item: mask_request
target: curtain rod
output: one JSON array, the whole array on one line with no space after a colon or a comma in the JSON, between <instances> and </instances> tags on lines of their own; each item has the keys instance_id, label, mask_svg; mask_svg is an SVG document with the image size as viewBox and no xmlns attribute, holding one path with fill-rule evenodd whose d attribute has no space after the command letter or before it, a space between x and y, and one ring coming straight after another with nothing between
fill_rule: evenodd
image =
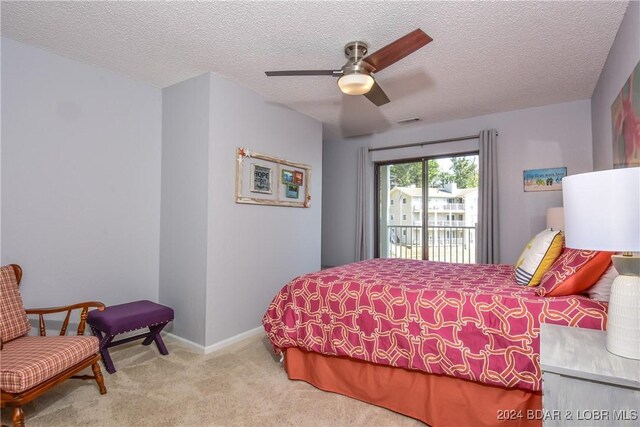
<instances>
[{"instance_id":1,"label":"curtain rod","mask_svg":"<svg viewBox=\"0 0 640 427\"><path fill-rule=\"evenodd\" d=\"M477 135L472 135L460 137L452 138L437 140L428 141L417 143L407 144L392 146L388 146L373 148L368 149L369 152L380 151L393 149L397 149L420 146L421 147L425 145L436 144L442 143L459 141L475 139L479 138L479 134L475 134Z\"/></svg>"}]
</instances>

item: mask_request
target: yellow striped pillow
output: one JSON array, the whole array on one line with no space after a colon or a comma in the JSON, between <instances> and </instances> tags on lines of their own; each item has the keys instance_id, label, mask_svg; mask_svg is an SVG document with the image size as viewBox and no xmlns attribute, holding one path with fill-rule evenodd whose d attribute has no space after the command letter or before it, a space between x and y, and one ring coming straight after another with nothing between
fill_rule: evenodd
<instances>
[{"instance_id":1,"label":"yellow striped pillow","mask_svg":"<svg viewBox=\"0 0 640 427\"><path fill-rule=\"evenodd\" d=\"M535 286L539 285L543 274L548 271L555 261L561 254L564 242L564 237L562 232L558 230L546 229L535 236L525 247L516 264L516 283L528 286Z\"/></svg>"}]
</instances>

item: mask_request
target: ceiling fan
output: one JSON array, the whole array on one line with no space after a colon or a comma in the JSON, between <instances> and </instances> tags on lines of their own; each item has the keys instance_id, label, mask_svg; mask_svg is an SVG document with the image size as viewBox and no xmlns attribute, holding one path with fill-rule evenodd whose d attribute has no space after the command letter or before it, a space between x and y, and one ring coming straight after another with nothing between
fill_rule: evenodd
<instances>
[{"instance_id":1,"label":"ceiling fan","mask_svg":"<svg viewBox=\"0 0 640 427\"><path fill-rule=\"evenodd\" d=\"M351 42L345 45L344 52L348 60L340 70L298 70L276 71L266 71L265 74L270 77L279 76L327 76L338 77L338 85L343 93L351 95L363 95L378 107L391 101L379 85L375 81L372 74L379 72L434 40L420 29L416 29L375 52L365 57L368 50L368 45L360 41Z\"/></svg>"}]
</instances>

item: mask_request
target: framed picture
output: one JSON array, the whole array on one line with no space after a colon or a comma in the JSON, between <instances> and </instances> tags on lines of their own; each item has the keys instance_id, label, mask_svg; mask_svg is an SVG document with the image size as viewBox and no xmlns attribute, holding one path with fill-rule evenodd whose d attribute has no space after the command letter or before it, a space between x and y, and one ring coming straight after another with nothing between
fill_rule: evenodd
<instances>
[{"instance_id":1,"label":"framed picture","mask_svg":"<svg viewBox=\"0 0 640 427\"><path fill-rule=\"evenodd\" d=\"M283 184L288 184L293 183L294 179L294 172L291 170L283 169L282 172L281 179Z\"/></svg>"},{"instance_id":2,"label":"framed picture","mask_svg":"<svg viewBox=\"0 0 640 427\"><path fill-rule=\"evenodd\" d=\"M305 164L290 161L269 155L258 153L246 148L238 148L236 152L236 203L309 208L311 201L310 187L311 175L311 167Z\"/></svg>"},{"instance_id":3,"label":"framed picture","mask_svg":"<svg viewBox=\"0 0 640 427\"><path fill-rule=\"evenodd\" d=\"M611 106L613 154L613 168L623 168L640 166L640 61L634 69Z\"/></svg>"},{"instance_id":4,"label":"framed picture","mask_svg":"<svg viewBox=\"0 0 640 427\"><path fill-rule=\"evenodd\" d=\"M286 197L289 198L298 199L299 197L299 186L294 184L287 184L286 191Z\"/></svg>"},{"instance_id":5,"label":"framed picture","mask_svg":"<svg viewBox=\"0 0 640 427\"><path fill-rule=\"evenodd\" d=\"M272 194L272 178L273 174L271 168L253 163L251 165L251 182L250 191L252 192L259 193Z\"/></svg>"},{"instance_id":6,"label":"framed picture","mask_svg":"<svg viewBox=\"0 0 640 427\"><path fill-rule=\"evenodd\" d=\"M524 191L527 192L554 191L562 190L562 178L567 175L567 167L557 167L559 168L537 169L524 171L523 176Z\"/></svg>"}]
</instances>

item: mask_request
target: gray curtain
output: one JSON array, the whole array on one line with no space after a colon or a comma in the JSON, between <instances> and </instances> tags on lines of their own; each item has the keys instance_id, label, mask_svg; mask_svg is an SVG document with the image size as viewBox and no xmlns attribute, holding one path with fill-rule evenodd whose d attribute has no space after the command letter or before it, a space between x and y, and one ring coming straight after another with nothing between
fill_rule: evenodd
<instances>
[{"instance_id":1,"label":"gray curtain","mask_svg":"<svg viewBox=\"0 0 640 427\"><path fill-rule=\"evenodd\" d=\"M480 182L479 193L478 220L476 243L476 262L494 264L499 262L499 229L498 206L497 139L497 133L495 129L481 131L479 135L479 178Z\"/></svg>"},{"instance_id":2,"label":"gray curtain","mask_svg":"<svg viewBox=\"0 0 640 427\"><path fill-rule=\"evenodd\" d=\"M369 183L370 179L370 167L371 163L370 154L367 147L362 147L358 149L357 160L357 179L356 202L356 223L355 260L359 261L371 258L370 251L371 244L369 199L370 195Z\"/></svg>"}]
</instances>

